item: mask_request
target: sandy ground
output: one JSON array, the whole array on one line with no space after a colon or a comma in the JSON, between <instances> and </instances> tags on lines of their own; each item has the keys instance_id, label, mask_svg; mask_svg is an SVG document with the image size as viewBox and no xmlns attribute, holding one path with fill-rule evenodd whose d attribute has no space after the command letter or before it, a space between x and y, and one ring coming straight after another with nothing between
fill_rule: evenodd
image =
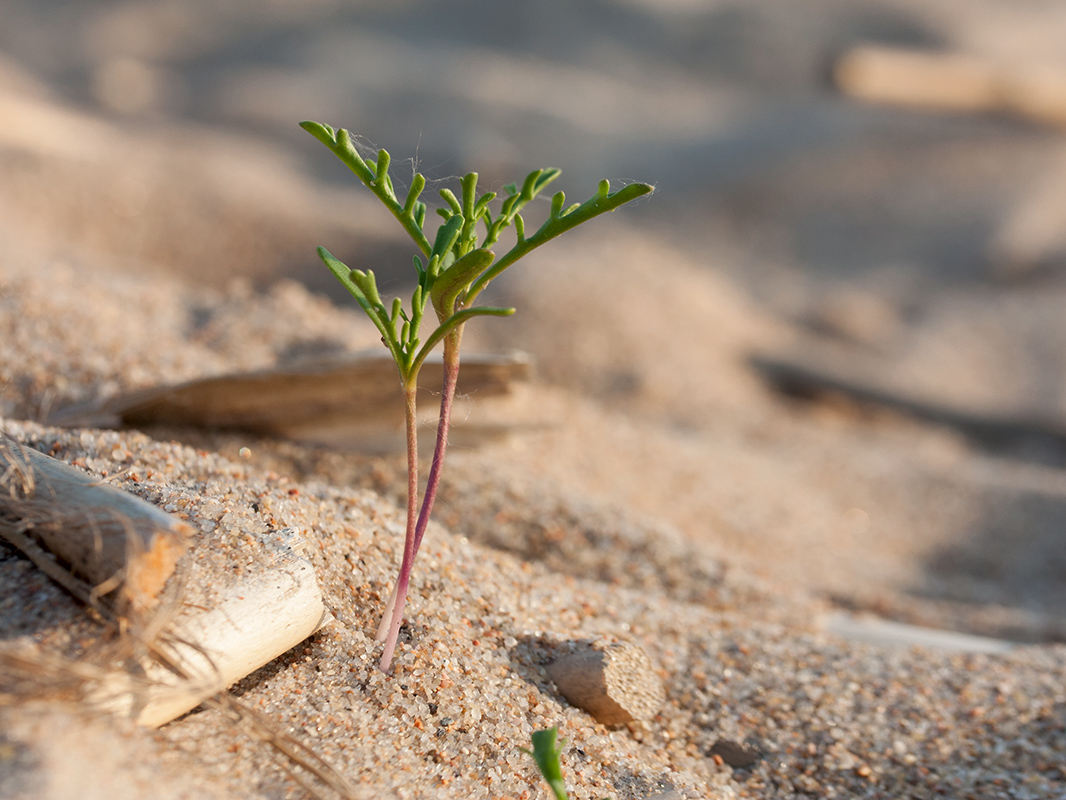
<instances>
[{"instance_id":1,"label":"sandy ground","mask_svg":"<svg viewBox=\"0 0 1066 800\"><path fill-rule=\"evenodd\" d=\"M490 353L519 347L535 357L538 377L490 410L513 433L481 447L452 447L438 510L418 565L395 674L377 673L372 635L402 550L402 460L233 433L172 428L137 431L64 430L46 423L56 409L130 389L270 366L301 356L374 347L377 332L318 275L305 252L343 239L362 267L404 252L366 197L326 181L271 138L269 118L289 111L250 100L266 85L260 66L218 83L259 113L260 135L218 130L206 103L195 124L146 113L134 125L76 108L13 62L0 64L0 411L3 432L179 514L199 531L190 557L249 566L283 527L306 537L334 623L239 683L232 693L338 768L364 797L548 797L521 750L534 729L560 725L572 798L972 797L1052 798L1066 795L1066 547L1066 488L1061 441L1052 434L1063 413L1063 299L1051 238L1040 243L1039 280L997 283L994 238L1039 198L1054 197L1051 164L1062 145L1052 134L985 120L956 140L958 120L922 128L909 116L874 127L875 109L835 118L836 147L803 149L806 127L792 132L803 159L783 158L746 172L727 135L700 158L677 137L727 109L749 134L760 117L743 91L696 101L683 79L656 101L691 115L633 132L629 151L613 137L575 153L610 174L644 141L663 139L733 188L702 197L664 166L668 214L649 202L559 241L500 284L496 298L519 307L516 317L469 327L467 348ZM90 714L42 678L35 693L3 674L0 712L0 795L15 797L286 797L304 794L279 757L219 709L202 708L154 732ZM667 703L652 720L609 730L563 700L543 668L577 640L627 640L644 646L667 686ZM0 552L0 638L91 665L105 656L107 638L78 605L6 545ZM968 430L838 398L810 403L774 393L748 361L754 352L816 362L937 408L1045 427L991 444ZM977 50L1040 53L1041 26L982 2L968 24L952 3L927 12L895 3L893 16ZM869 644L833 625L840 612L989 637L998 648ZM720 742L738 743L756 760L733 767L711 751ZM830 41L827 17L813 16L802 41ZM731 23L758 44L782 29ZM120 39L122 13L93 29ZM511 169L514 155L501 145L491 169ZM926 221L894 239L891 226L915 217ZM581 130L583 105L558 110ZM374 88L355 82L352 95L369 104ZM677 20L648 41L670 42ZM627 90L646 100L654 79ZM945 184L965 199L942 203Z\"/></svg>"}]
</instances>

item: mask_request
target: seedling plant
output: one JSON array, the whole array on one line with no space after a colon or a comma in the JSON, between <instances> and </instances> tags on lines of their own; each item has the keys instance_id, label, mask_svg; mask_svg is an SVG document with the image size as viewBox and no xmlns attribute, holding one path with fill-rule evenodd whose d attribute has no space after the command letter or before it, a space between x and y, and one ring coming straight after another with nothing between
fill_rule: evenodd
<instances>
[{"instance_id":1,"label":"seedling plant","mask_svg":"<svg viewBox=\"0 0 1066 800\"><path fill-rule=\"evenodd\" d=\"M396 363L404 395L407 466L407 520L401 568L375 637L385 645L378 668L388 673L402 622L413 564L428 524L440 481L460 363L460 346L465 323L478 316L509 316L516 310L475 304L479 296L497 276L534 249L588 221L653 191L649 184L634 183L612 192L608 180L601 181L595 194L583 203L567 205L563 191L553 194L547 218L534 233L528 234L521 211L561 174L558 169L536 169L520 184L504 185L501 198L493 191L477 194L478 173L470 172L461 179L459 196L446 187L438 192L445 204L435 210L442 219L431 241L425 230L427 206L420 198L426 184L425 176L416 172L402 201L389 174L391 158L386 150L380 148L374 161L361 157L348 131L307 120L300 125L333 152L385 206L407 232L420 253L413 257L417 280L408 309L397 296L387 306L379 293L374 272L350 269L321 246L317 254L370 318ZM443 350L443 379L435 447L425 490L419 504L417 425L417 378L426 358L440 344ZM516 242L499 257L493 249L503 232L513 226ZM421 327L430 304L437 324L426 336Z\"/></svg>"},{"instance_id":2,"label":"seedling plant","mask_svg":"<svg viewBox=\"0 0 1066 800\"><path fill-rule=\"evenodd\" d=\"M565 788L565 784L562 774L561 757L563 741L556 743L559 728L553 727L548 729L534 731L531 736L532 751L522 748L523 752L532 756L543 778L548 784L557 800L569 800Z\"/></svg>"}]
</instances>

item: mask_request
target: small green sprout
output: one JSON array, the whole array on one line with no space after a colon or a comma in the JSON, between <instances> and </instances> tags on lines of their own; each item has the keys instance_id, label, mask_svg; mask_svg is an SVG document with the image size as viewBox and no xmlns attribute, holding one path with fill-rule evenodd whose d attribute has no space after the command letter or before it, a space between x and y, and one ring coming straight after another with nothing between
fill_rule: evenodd
<instances>
[{"instance_id":1,"label":"small green sprout","mask_svg":"<svg viewBox=\"0 0 1066 800\"><path fill-rule=\"evenodd\" d=\"M565 739L556 744L558 732L557 726L549 729L535 731L531 736L533 750L520 749L533 757L541 774L552 790L557 800L568 800L563 777L560 757Z\"/></svg>"},{"instance_id":2,"label":"small green sprout","mask_svg":"<svg viewBox=\"0 0 1066 800\"><path fill-rule=\"evenodd\" d=\"M459 197L447 188L438 192L445 204L435 211L443 219L431 241L424 231L428 206L419 199L427 181L422 174L415 174L402 200L388 174L391 156L381 148L373 161L359 155L348 131L316 122L304 121L300 125L333 152L388 209L412 239L419 252L413 258L418 280L408 308L396 297L387 306L379 293L373 271L352 270L320 246L318 255L374 323L396 363L404 393L408 476L407 525L401 568L378 630L376 640L385 642L379 668L388 673L402 622L412 567L426 529L439 485L459 367L459 351L464 324L476 316L509 316L516 309L474 305L479 295L506 269L534 249L581 224L653 191L649 184L634 183L612 192L608 180L601 181L595 194L583 203L567 205L563 191L553 194L547 218L534 233L528 234L521 211L560 175L559 169L537 169L522 182L503 186L501 199L496 192L477 193L478 174L470 172L461 179ZM418 502L418 472L416 396L418 374L431 350L443 346L443 383L435 449L421 506ZM513 226L516 242L499 257L493 249L503 232ZM420 330L430 303L438 324L427 336ZM499 198L498 211L494 214L492 205Z\"/></svg>"}]
</instances>

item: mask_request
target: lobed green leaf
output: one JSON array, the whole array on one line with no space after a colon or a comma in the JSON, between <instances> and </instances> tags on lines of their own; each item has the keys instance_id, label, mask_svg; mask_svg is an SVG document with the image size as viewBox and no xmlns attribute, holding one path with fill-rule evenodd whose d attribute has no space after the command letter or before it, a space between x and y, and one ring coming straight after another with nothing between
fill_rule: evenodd
<instances>
[{"instance_id":1,"label":"lobed green leaf","mask_svg":"<svg viewBox=\"0 0 1066 800\"><path fill-rule=\"evenodd\" d=\"M407 196L403 208L405 213L411 213L415 207L421 193L424 189L426 182L425 177L420 173L416 173L409 188Z\"/></svg>"},{"instance_id":2,"label":"lobed green leaf","mask_svg":"<svg viewBox=\"0 0 1066 800\"><path fill-rule=\"evenodd\" d=\"M531 170L521 184L507 183L498 216L493 217L490 205L498 196L494 191L477 196L478 173L468 172L461 180L461 199L447 187L438 191L447 206L435 209L442 219L431 244L423 230L428 206L419 199L427 184L423 174L415 173L401 206L388 173L392 157L382 148L371 165L359 155L347 130L308 120L300 125L339 157L401 222L425 258L414 256L414 265L418 278L409 319L398 300L393 300L391 312L383 305L373 273L350 270L321 247L318 254L380 329L403 375L417 371L428 351L452 330L474 316L510 314L515 310L477 307L454 310L457 304L470 304L493 279L530 251L580 224L653 191L649 184L631 184L611 194L609 181L600 181L595 194L583 203L566 204L566 195L560 191L553 195L547 220L529 237L521 210L561 175L558 168ZM427 301L432 300L440 324L415 355L414 348L419 346L418 330ZM490 249L504 229L514 224L517 243L498 260ZM485 219L484 237L478 243L477 222ZM399 337L395 329L400 319L405 321Z\"/></svg>"}]
</instances>

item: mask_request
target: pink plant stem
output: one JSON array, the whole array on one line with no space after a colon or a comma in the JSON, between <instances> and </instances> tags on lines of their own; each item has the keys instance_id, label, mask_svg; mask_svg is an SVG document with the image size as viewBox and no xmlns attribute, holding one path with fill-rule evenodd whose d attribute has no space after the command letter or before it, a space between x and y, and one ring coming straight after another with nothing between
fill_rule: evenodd
<instances>
[{"instance_id":1,"label":"pink plant stem","mask_svg":"<svg viewBox=\"0 0 1066 800\"><path fill-rule=\"evenodd\" d=\"M462 331L461 326L444 339L444 372L440 412L433 458L420 511L416 515L418 482L417 475L417 418L415 410L414 385L407 390L407 443L409 476L406 532L404 554L396 584L388 602L375 641L386 641L378 669L384 672L389 671L403 617L404 608L414 561L427 528L439 486L448 437L451 413L459 369L459 348Z\"/></svg>"},{"instance_id":2,"label":"pink plant stem","mask_svg":"<svg viewBox=\"0 0 1066 800\"><path fill-rule=\"evenodd\" d=\"M462 331L462 326L445 338L443 358L444 371L440 411L434 453L415 533L415 553L419 549L427 527L438 490L448 439L452 406L455 393L460 365L459 354L459 347Z\"/></svg>"},{"instance_id":3,"label":"pink plant stem","mask_svg":"<svg viewBox=\"0 0 1066 800\"><path fill-rule=\"evenodd\" d=\"M387 672L390 666L403 617L403 613L410 576L416 551L416 524L418 513L418 460L417 437L417 380L413 379L405 386L405 420L408 478L407 517L404 550L400 571L374 640L386 642L379 666L383 672Z\"/></svg>"}]
</instances>

